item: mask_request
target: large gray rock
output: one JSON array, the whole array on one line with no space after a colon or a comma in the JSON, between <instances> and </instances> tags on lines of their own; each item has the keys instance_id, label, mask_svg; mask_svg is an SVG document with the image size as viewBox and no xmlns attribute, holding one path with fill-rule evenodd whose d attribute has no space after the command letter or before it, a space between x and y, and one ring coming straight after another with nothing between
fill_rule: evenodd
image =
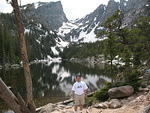
<instances>
[{"instance_id":1,"label":"large gray rock","mask_svg":"<svg viewBox=\"0 0 150 113\"><path fill-rule=\"evenodd\" d=\"M133 94L134 92L134 88L132 86L126 85L128 86L124 86L112 88L108 90L109 97L112 98L120 98L127 97Z\"/></svg>"}]
</instances>

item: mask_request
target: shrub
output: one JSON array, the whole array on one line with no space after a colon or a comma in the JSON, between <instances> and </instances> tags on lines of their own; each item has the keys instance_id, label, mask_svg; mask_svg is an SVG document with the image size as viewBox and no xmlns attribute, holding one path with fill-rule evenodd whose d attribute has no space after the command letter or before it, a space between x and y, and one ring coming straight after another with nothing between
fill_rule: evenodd
<instances>
[{"instance_id":1,"label":"shrub","mask_svg":"<svg viewBox=\"0 0 150 113\"><path fill-rule=\"evenodd\" d=\"M139 78L140 73L141 75L140 71L139 71L136 69L131 69L129 70L123 70L125 71L121 74L123 75L121 75L123 80L122 81L118 81L111 86L113 87L117 87L126 85L130 85L134 87L135 91L137 91L140 86L141 82Z\"/></svg>"},{"instance_id":2,"label":"shrub","mask_svg":"<svg viewBox=\"0 0 150 113\"><path fill-rule=\"evenodd\" d=\"M133 70L129 71L124 74L125 78L125 82L128 86L129 85L133 86L135 90L139 90L138 89L140 86L141 81L140 81L139 77L140 73L141 72L136 69L131 69Z\"/></svg>"},{"instance_id":3,"label":"shrub","mask_svg":"<svg viewBox=\"0 0 150 113\"><path fill-rule=\"evenodd\" d=\"M96 101L96 97L95 99L92 95L92 97L87 97L86 100L85 105L87 106L91 106L93 103L94 102Z\"/></svg>"},{"instance_id":4,"label":"shrub","mask_svg":"<svg viewBox=\"0 0 150 113\"><path fill-rule=\"evenodd\" d=\"M111 83L107 83L105 87L95 92L95 94L93 95L95 99L99 100L100 101L104 101L108 100L109 97L108 92L108 91L111 87L112 86Z\"/></svg>"}]
</instances>

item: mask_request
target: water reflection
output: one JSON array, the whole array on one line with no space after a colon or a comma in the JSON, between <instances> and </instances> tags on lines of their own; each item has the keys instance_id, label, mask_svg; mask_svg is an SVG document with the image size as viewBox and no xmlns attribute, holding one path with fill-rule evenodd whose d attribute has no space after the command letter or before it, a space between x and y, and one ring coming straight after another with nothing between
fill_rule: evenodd
<instances>
[{"instance_id":1,"label":"water reflection","mask_svg":"<svg viewBox=\"0 0 150 113\"><path fill-rule=\"evenodd\" d=\"M39 106L46 104L50 102L57 102L70 98L71 88L74 82L75 75L80 74L81 74L83 79L87 84L89 88L89 91L93 91L99 88L103 87L104 84L111 79L104 75L104 66L100 66L92 68L88 67L78 64L74 64L66 62L62 62L64 63L42 63L34 64L30 66L31 68L33 79L33 91L36 105ZM15 92L20 92L24 97L25 91L25 87L24 83L23 70L21 69L16 69L18 70L10 69L12 70L3 71L1 69L0 74L1 76L4 81L10 86L14 93ZM4 108L6 106L2 106L3 104L0 104L1 108L0 109Z\"/></svg>"}]
</instances>

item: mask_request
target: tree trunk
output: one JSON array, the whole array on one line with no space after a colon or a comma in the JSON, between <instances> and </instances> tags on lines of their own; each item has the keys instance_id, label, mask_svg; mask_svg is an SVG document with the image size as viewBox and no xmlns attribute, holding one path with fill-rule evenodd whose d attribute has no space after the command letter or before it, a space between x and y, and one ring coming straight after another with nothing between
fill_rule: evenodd
<instances>
[{"instance_id":1,"label":"tree trunk","mask_svg":"<svg viewBox=\"0 0 150 113\"><path fill-rule=\"evenodd\" d=\"M5 51L4 42L5 44L4 37L4 28L5 28L3 24L2 25L2 65L4 68L5 62L5 57L6 59L5 55Z\"/></svg>"},{"instance_id":2,"label":"tree trunk","mask_svg":"<svg viewBox=\"0 0 150 113\"><path fill-rule=\"evenodd\" d=\"M29 106L31 110L32 108L32 111L35 111L35 106L33 100L32 82L32 79L30 70L28 58L27 53L25 38L24 31L24 26L22 21L21 12L19 7L18 2L17 0L12 0L11 4L14 10L15 17L18 30L19 38L20 49L21 53L20 51L21 55L21 60L23 63L24 73L26 85L26 89L27 95L26 102L28 106L28 108Z\"/></svg>"},{"instance_id":3,"label":"tree trunk","mask_svg":"<svg viewBox=\"0 0 150 113\"><path fill-rule=\"evenodd\" d=\"M2 80L0 78L0 98L2 98L15 113L36 113L34 104L33 100L32 85L32 79L30 71L28 59L26 47L24 31L24 25L23 25L20 11L17 0L12 0L11 3L12 7L13 7L16 20L17 27L18 29L19 39L21 55L21 60L23 63L24 74L25 78L26 86L27 95L26 102L24 101L20 95L19 93L16 98L16 96L15 96Z\"/></svg>"},{"instance_id":4,"label":"tree trunk","mask_svg":"<svg viewBox=\"0 0 150 113\"><path fill-rule=\"evenodd\" d=\"M28 58L27 53L25 38L24 31L24 27L21 16L20 9L18 5L18 1L16 0L12 0L11 4L14 10L16 20L17 28L18 28L19 40L21 55L21 60L23 63L24 73L26 84L27 98L26 100L27 104L32 105L33 105L33 100L32 85L32 79L30 71Z\"/></svg>"}]
</instances>

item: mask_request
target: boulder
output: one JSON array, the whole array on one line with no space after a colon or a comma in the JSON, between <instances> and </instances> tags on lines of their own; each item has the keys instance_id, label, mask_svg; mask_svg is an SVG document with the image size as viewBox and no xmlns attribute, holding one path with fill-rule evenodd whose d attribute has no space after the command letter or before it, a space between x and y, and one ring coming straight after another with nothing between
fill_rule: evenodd
<instances>
[{"instance_id":1,"label":"boulder","mask_svg":"<svg viewBox=\"0 0 150 113\"><path fill-rule=\"evenodd\" d=\"M133 94L134 92L134 88L132 86L126 85L128 86L124 86L112 88L108 90L109 97L112 99L120 98L127 97Z\"/></svg>"},{"instance_id":2,"label":"boulder","mask_svg":"<svg viewBox=\"0 0 150 113\"><path fill-rule=\"evenodd\" d=\"M122 105L121 101L117 99L114 99L110 100L109 104L109 108L114 108L112 109L120 108Z\"/></svg>"}]
</instances>

